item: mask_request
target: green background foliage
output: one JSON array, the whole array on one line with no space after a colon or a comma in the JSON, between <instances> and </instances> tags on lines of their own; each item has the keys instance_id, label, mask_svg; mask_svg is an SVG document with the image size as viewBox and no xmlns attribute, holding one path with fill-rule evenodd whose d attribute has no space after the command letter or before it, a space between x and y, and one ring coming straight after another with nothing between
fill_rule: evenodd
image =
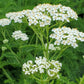
<instances>
[{"instance_id":1,"label":"green background foliage","mask_svg":"<svg viewBox=\"0 0 84 84\"><path fill-rule=\"evenodd\" d=\"M24 9L31 9L37 5L40 4L45 3L56 4L60 4L71 7L73 9L77 12L78 16L79 16L78 21L73 21L69 23L66 24L66 25L71 27L75 27L80 31L84 32L84 0L0 0L0 18L5 18L5 14L9 12L18 11L22 11ZM60 80L55 81L54 84L79 84L83 84L84 82L82 83L81 82L84 81L83 79L82 81L82 77L80 82L76 82L78 81L77 80L79 81L80 79L79 78L83 76L84 74L84 61L83 57L84 53L84 42L80 43L79 42L79 47L75 49L71 48L67 49L64 53L62 59L61 57L60 62L62 62L63 66L61 71L63 76ZM31 79L26 78L21 71L22 71L21 66L17 61L14 54L7 51L2 57L2 59L0 56L0 83L3 84L13 84L12 81L13 83L13 81L8 80L4 74L6 74L6 72L11 76L14 81L14 84L24 84L28 84L27 81L30 81L30 83L29 84L35 84L32 79L31 81L29 80ZM40 45L36 46L33 46L33 42L35 42L35 39L33 39L32 46L29 46L21 47L21 54L18 54L18 52L16 53L20 56L19 59L20 61L23 57L23 55L24 53L26 57L25 58L21 63L23 63L30 59L35 60L31 58L33 58L33 57L31 53L33 52L33 55L35 51L36 52L38 56L39 55L41 54L42 49ZM27 32L32 39L32 37L33 31L26 26L28 25L23 24L23 28L24 26L27 30L28 28L28 32ZM17 43L13 42L13 38L10 43L11 43L15 44L13 45L10 44L14 51L14 47L19 45L17 41ZM1 52L1 46L3 45L2 42L3 38L1 38L2 37L0 33L0 52L1 54L2 50ZM10 25L9 29L10 33L14 30L13 26ZM2 69L3 66L6 69L2 71L1 67ZM18 24L16 24L15 26L16 28ZM40 50L40 52L37 51ZM52 82L50 83L52 84ZM19 67L16 67L17 66ZM84 77L83 78L84 80Z\"/></svg>"}]
</instances>

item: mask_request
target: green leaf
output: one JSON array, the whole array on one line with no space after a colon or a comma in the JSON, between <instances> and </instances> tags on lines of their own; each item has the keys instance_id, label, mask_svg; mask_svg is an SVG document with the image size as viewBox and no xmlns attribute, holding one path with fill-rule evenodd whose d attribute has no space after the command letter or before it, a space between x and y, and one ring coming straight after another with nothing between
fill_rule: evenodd
<instances>
[{"instance_id":1,"label":"green leaf","mask_svg":"<svg viewBox=\"0 0 84 84\"><path fill-rule=\"evenodd\" d=\"M80 77L80 81L79 84L84 84L84 75L81 79Z\"/></svg>"},{"instance_id":2,"label":"green leaf","mask_svg":"<svg viewBox=\"0 0 84 84\"><path fill-rule=\"evenodd\" d=\"M50 84L54 84L54 80L53 79L50 83Z\"/></svg>"},{"instance_id":3,"label":"green leaf","mask_svg":"<svg viewBox=\"0 0 84 84\"><path fill-rule=\"evenodd\" d=\"M33 44L29 45L25 45L20 47L20 50L21 48L23 52L24 51L26 50L27 52L38 49L42 49L42 46L40 45L36 45Z\"/></svg>"},{"instance_id":4,"label":"green leaf","mask_svg":"<svg viewBox=\"0 0 84 84\"><path fill-rule=\"evenodd\" d=\"M10 52L7 52L2 55L3 59L2 58L3 61L0 63L3 65L19 65L20 64L18 58L17 60L17 56L14 54ZM4 59L5 59L6 60L4 60ZM4 62L4 63L3 64L3 62Z\"/></svg>"}]
</instances>

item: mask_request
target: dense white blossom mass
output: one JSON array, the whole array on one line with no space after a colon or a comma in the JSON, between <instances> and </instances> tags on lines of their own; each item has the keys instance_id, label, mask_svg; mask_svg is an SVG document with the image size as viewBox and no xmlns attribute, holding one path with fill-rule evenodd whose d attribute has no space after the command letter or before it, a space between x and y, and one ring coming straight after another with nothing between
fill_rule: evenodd
<instances>
[{"instance_id":1,"label":"dense white blossom mass","mask_svg":"<svg viewBox=\"0 0 84 84\"><path fill-rule=\"evenodd\" d=\"M76 12L69 7L63 6L61 4L57 5L45 4L40 4L38 5L31 10L25 10L17 12L11 12L6 14L6 17L10 19L10 20L14 20L15 24L16 22L21 23L22 23L22 20L25 16L28 20L28 23L31 27L31 25L35 25L39 24L40 27L43 27L47 25L50 25L51 21L59 21L57 20L64 22L65 21L66 22L70 22L71 19L73 19L77 20L78 16L77 16Z\"/></svg>"},{"instance_id":2,"label":"dense white blossom mass","mask_svg":"<svg viewBox=\"0 0 84 84\"><path fill-rule=\"evenodd\" d=\"M29 39L29 36L28 38L26 34L21 32L21 30L16 30L18 31L14 31L12 35L13 38L15 38L15 40L22 39L20 40L25 41Z\"/></svg>"},{"instance_id":3,"label":"dense white blossom mass","mask_svg":"<svg viewBox=\"0 0 84 84\"><path fill-rule=\"evenodd\" d=\"M82 41L84 41L84 33L82 32L80 32L76 29L75 28L71 29L70 27L65 27L65 26L61 28L55 28L51 30L54 32L54 33L50 35L50 38L57 40L54 42L54 45L60 45L61 44L66 45L70 45L74 48L76 48L78 46L77 41L77 40Z\"/></svg>"},{"instance_id":4,"label":"dense white blossom mass","mask_svg":"<svg viewBox=\"0 0 84 84\"><path fill-rule=\"evenodd\" d=\"M51 17L53 21L58 20L60 20L64 22L65 21L70 22L70 18L73 19L77 20L78 16L77 16L76 12L69 7L64 6L60 4L58 5L45 4L41 4L37 6L31 11L38 12L42 12L42 13L47 15Z\"/></svg>"},{"instance_id":5,"label":"dense white blossom mass","mask_svg":"<svg viewBox=\"0 0 84 84\"><path fill-rule=\"evenodd\" d=\"M30 13L28 12L32 10L24 10L22 11L14 12L10 12L6 14L6 17L10 19L10 20L14 20L15 23L19 22L17 23L22 23L22 18L24 18L26 14L26 16Z\"/></svg>"},{"instance_id":6,"label":"dense white blossom mass","mask_svg":"<svg viewBox=\"0 0 84 84\"><path fill-rule=\"evenodd\" d=\"M11 22L11 20L10 19L2 18L4 19L0 19L0 26L4 27L5 26L10 24Z\"/></svg>"},{"instance_id":7,"label":"dense white blossom mass","mask_svg":"<svg viewBox=\"0 0 84 84\"><path fill-rule=\"evenodd\" d=\"M55 61L55 60L48 61L47 58L43 57L42 59L42 56L38 56L40 57L36 57L35 64L34 64L32 60L27 61L27 63L24 63L22 68L24 73L26 74L24 75L29 75L37 73L41 73L39 74L47 72L48 76L50 77L54 77L54 76L58 78L59 78L59 75L58 74L62 66L61 62L60 64L59 61Z\"/></svg>"}]
</instances>

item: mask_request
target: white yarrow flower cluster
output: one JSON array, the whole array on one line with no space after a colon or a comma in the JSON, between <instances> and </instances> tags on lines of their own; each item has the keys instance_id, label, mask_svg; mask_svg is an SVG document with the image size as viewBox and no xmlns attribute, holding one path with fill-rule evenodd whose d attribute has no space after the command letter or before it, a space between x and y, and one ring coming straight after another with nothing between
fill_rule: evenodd
<instances>
[{"instance_id":1,"label":"white yarrow flower cluster","mask_svg":"<svg viewBox=\"0 0 84 84\"><path fill-rule=\"evenodd\" d=\"M45 4L41 4L37 6L31 11L39 12L43 12L41 13L48 15L49 17L50 15L53 21L58 20L60 20L64 22L65 21L70 22L70 18L73 19L77 20L78 17L75 11L73 11L70 7L62 6L61 4L57 5Z\"/></svg>"},{"instance_id":2,"label":"white yarrow flower cluster","mask_svg":"<svg viewBox=\"0 0 84 84\"><path fill-rule=\"evenodd\" d=\"M47 25L50 25L51 21L55 21L58 20L64 22L64 21L69 22L70 22L70 19L75 19L76 21L78 17L75 11L73 11L70 7L62 6L61 4L57 5L45 4L41 4L33 8L33 10L25 10L17 12L11 12L6 14L6 17L10 19L10 20L14 20L15 24L16 22L21 23L22 23L22 19L25 17L28 19L28 23L31 27L31 25L38 25L38 23L40 27L43 27Z\"/></svg>"},{"instance_id":3,"label":"white yarrow flower cluster","mask_svg":"<svg viewBox=\"0 0 84 84\"><path fill-rule=\"evenodd\" d=\"M29 25L33 25L31 24L35 25L39 24L41 28L42 27L43 27L47 25L50 25L51 21L51 18L48 16L40 12L34 12L32 11L28 16Z\"/></svg>"},{"instance_id":4,"label":"white yarrow flower cluster","mask_svg":"<svg viewBox=\"0 0 84 84\"><path fill-rule=\"evenodd\" d=\"M57 40L54 42L54 45L60 45L61 44L66 45L70 45L74 48L78 47L77 40L82 41L84 41L84 33L83 32L79 32L78 30L73 28L72 30L70 27L65 27L65 26L61 28L55 28L51 30L54 32L54 33L50 35L50 38L55 39Z\"/></svg>"},{"instance_id":5,"label":"white yarrow flower cluster","mask_svg":"<svg viewBox=\"0 0 84 84\"><path fill-rule=\"evenodd\" d=\"M16 39L14 40L22 39L20 40L25 41L29 39L29 36L28 38L26 34L21 32L21 30L19 30L14 32L13 31L12 37Z\"/></svg>"},{"instance_id":6,"label":"white yarrow flower cluster","mask_svg":"<svg viewBox=\"0 0 84 84\"><path fill-rule=\"evenodd\" d=\"M27 75L35 74L33 73L39 72L40 74L43 73L48 72L46 73L50 76L48 77L57 77L58 79L58 74L62 66L61 62L60 64L59 61L55 61L55 60L48 61L47 58L43 57L43 59L40 55L39 57L36 57L35 64L32 64L34 63L30 60L26 63L24 63L22 68L24 73L26 74L24 75L28 74Z\"/></svg>"},{"instance_id":7,"label":"white yarrow flower cluster","mask_svg":"<svg viewBox=\"0 0 84 84\"><path fill-rule=\"evenodd\" d=\"M22 23L22 19L24 16L21 11L19 12L11 12L6 14L6 17L10 19L10 20L14 20L15 24L17 22Z\"/></svg>"},{"instance_id":8,"label":"white yarrow flower cluster","mask_svg":"<svg viewBox=\"0 0 84 84\"><path fill-rule=\"evenodd\" d=\"M14 12L10 12L6 14L6 17L10 19L10 20L14 20L15 24L16 23L19 22L17 23L22 23L22 19L28 14L30 13L28 12L32 10L24 10L22 11Z\"/></svg>"},{"instance_id":9,"label":"white yarrow flower cluster","mask_svg":"<svg viewBox=\"0 0 84 84\"><path fill-rule=\"evenodd\" d=\"M3 27L10 24L11 22L11 20L10 19L2 18L4 19L0 19L0 25Z\"/></svg>"}]
</instances>

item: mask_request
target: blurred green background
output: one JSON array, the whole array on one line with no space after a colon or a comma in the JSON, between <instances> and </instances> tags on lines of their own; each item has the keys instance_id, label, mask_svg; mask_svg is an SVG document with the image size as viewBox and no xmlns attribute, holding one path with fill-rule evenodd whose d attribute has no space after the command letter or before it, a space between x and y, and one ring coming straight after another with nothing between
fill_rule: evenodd
<instances>
[{"instance_id":1,"label":"blurred green background","mask_svg":"<svg viewBox=\"0 0 84 84\"><path fill-rule=\"evenodd\" d=\"M67 23L67 26L69 26L73 28L75 27L80 31L84 32L84 0L0 0L0 18L5 18L5 14L9 12L18 11L22 11L24 9L31 9L39 4L45 3L56 4L54 5L59 4L60 4L71 7L72 9L76 11L79 17L77 21L73 21L69 23ZM71 49L73 48L67 50L65 53L66 55L64 58L60 59L61 63L62 61L63 67L62 69L64 70L62 71L63 75L66 76L71 80L76 81L76 79L78 79L82 76L84 75L84 61L83 57L84 53L84 42L81 43L80 41L79 46L79 47L75 49ZM1 75L0 76L0 81L2 81L6 78L2 78L5 76ZM71 55L72 56L69 56L67 55ZM65 71L64 74L63 72L64 71Z\"/></svg>"}]
</instances>

